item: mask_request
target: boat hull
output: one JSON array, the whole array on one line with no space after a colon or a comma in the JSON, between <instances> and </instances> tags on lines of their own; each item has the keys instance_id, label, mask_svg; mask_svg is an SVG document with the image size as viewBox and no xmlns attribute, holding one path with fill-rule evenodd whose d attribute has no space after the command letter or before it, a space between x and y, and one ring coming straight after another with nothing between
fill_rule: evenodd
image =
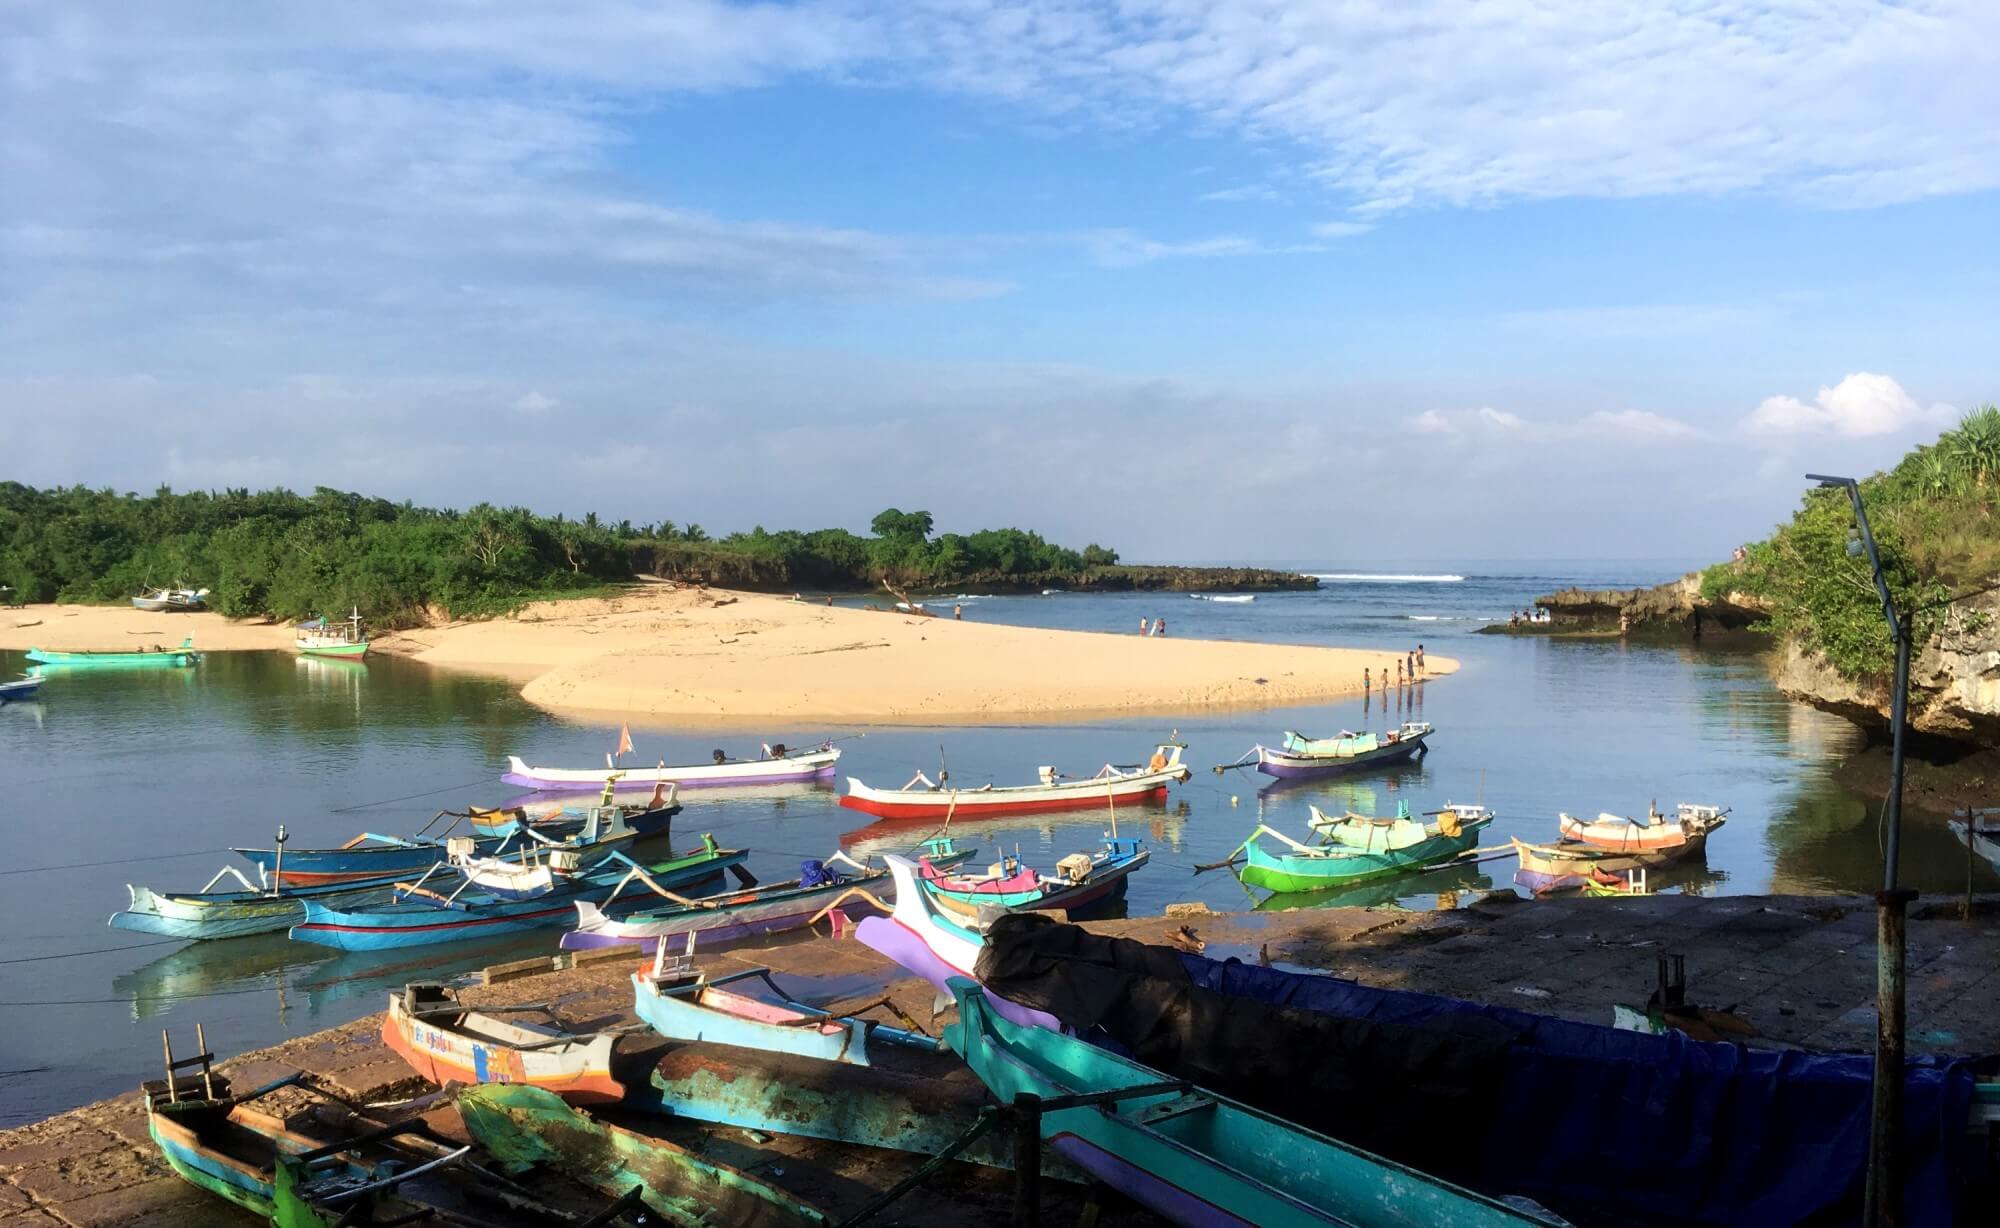
<instances>
[{"instance_id":1,"label":"boat hull","mask_svg":"<svg viewBox=\"0 0 2000 1228\"><path fill-rule=\"evenodd\" d=\"M356 643L349 643L325 645L297 644L296 650L300 655L342 659L360 659L365 657L370 649L367 641Z\"/></svg>"},{"instance_id":2,"label":"boat hull","mask_svg":"<svg viewBox=\"0 0 2000 1228\"><path fill-rule=\"evenodd\" d=\"M305 919L304 898L357 903L373 895L384 895L398 881L394 877L273 896L250 892L166 894L130 884L131 907L111 916L108 925L121 930L199 941L238 937L283 930Z\"/></svg>"},{"instance_id":3,"label":"boat hull","mask_svg":"<svg viewBox=\"0 0 2000 1228\"><path fill-rule=\"evenodd\" d=\"M41 684L41 680L36 677L15 681L0 683L0 703L30 699L35 696Z\"/></svg>"},{"instance_id":4,"label":"boat hull","mask_svg":"<svg viewBox=\"0 0 2000 1228\"><path fill-rule=\"evenodd\" d=\"M984 891L955 889L949 886L951 877L925 873L924 888L940 905L963 916L975 915L980 907L995 907L1011 910L1080 910L1125 897L1129 883L1129 876L1145 865L1151 855L1142 849L1136 854L1096 868L1086 881L1046 893L1039 888L1021 891Z\"/></svg>"},{"instance_id":5,"label":"boat hull","mask_svg":"<svg viewBox=\"0 0 2000 1228\"><path fill-rule=\"evenodd\" d=\"M530 901L506 901L481 896L456 907L438 907L411 901L362 910L340 910L307 901L305 921L291 927L291 938L343 950L380 950L462 941L559 925L575 915L574 903L593 894L605 897L614 889L623 872L591 875ZM668 887L719 885L723 871L742 862L747 854L740 850L720 850L647 869L656 882Z\"/></svg>"},{"instance_id":6,"label":"boat hull","mask_svg":"<svg viewBox=\"0 0 2000 1228\"><path fill-rule=\"evenodd\" d=\"M1187 779L1185 768L1173 773L1155 773L1110 785L1081 781L1077 785L1022 789L930 792L874 790L850 777L850 792L839 800L842 806L887 819L969 818L1005 814L1021 814L1140 805L1165 801L1171 781Z\"/></svg>"},{"instance_id":7,"label":"boat hull","mask_svg":"<svg viewBox=\"0 0 2000 1228\"><path fill-rule=\"evenodd\" d=\"M1244 883L1278 892L1311 891L1416 872L1453 859L1476 845L1481 831L1492 821L1488 820L1464 824L1457 836L1438 835L1400 849L1381 852L1349 851L1343 855L1322 857L1267 853L1254 839L1245 846L1246 863L1239 875Z\"/></svg>"},{"instance_id":8,"label":"boat hull","mask_svg":"<svg viewBox=\"0 0 2000 1228\"><path fill-rule=\"evenodd\" d=\"M618 918L607 915L595 902L577 901L578 927L562 935L560 946L566 950L582 950L624 945L651 954L662 940L698 933L712 941L726 941L751 936L783 932L804 927L821 909L853 888L874 886L885 876L879 873L815 887L784 890L754 889L735 895L700 901L709 907L677 907ZM868 908L859 896L846 907Z\"/></svg>"},{"instance_id":9,"label":"boat hull","mask_svg":"<svg viewBox=\"0 0 2000 1228\"><path fill-rule=\"evenodd\" d=\"M607 1034L567 1046L524 1049L470 1035L464 1031L412 1017L405 1008L404 992L392 992L381 1032L383 1042L426 1079L441 1086L451 1082L516 1084L544 1088L575 1104L614 1104L624 1100L626 1088L612 1076L611 1067L615 1038Z\"/></svg>"},{"instance_id":10,"label":"boat hull","mask_svg":"<svg viewBox=\"0 0 2000 1228\"><path fill-rule=\"evenodd\" d=\"M1426 750L1430 734L1424 733L1390 744L1378 745L1375 749L1350 756L1327 756L1301 755L1260 747L1257 769L1260 773L1282 779L1305 779L1365 770L1381 766L1407 762Z\"/></svg>"},{"instance_id":11,"label":"boat hull","mask_svg":"<svg viewBox=\"0 0 2000 1228\"><path fill-rule=\"evenodd\" d=\"M507 783L545 790L578 790L602 788L607 777L616 774L621 787L628 788L659 783L673 783L683 787L719 787L799 782L832 779L841 752L837 747L774 759L730 761L722 764L704 764L643 768L562 769L531 766L517 756L509 756L509 770L500 778Z\"/></svg>"},{"instance_id":12,"label":"boat hull","mask_svg":"<svg viewBox=\"0 0 2000 1228\"><path fill-rule=\"evenodd\" d=\"M46 666L68 668L172 668L193 666L199 659L199 654L190 650L175 650L141 653L117 652L62 652L31 649L26 655L27 660Z\"/></svg>"},{"instance_id":13,"label":"boat hull","mask_svg":"<svg viewBox=\"0 0 2000 1228\"><path fill-rule=\"evenodd\" d=\"M800 1012L768 1008L768 1004L708 987L683 995L660 991L643 973L632 974L635 1014L662 1036L675 1041L715 1043L818 1060L868 1066L867 1039L867 1021L828 1019L810 1023Z\"/></svg>"},{"instance_id":14,"label":"boat hull","mask_svg":"<svg viewBox=\"0 0 2000 1228\"><path fill-rule=\"evenodd\" d=\"M1197 1089L1047 1111L1040 1117L1042 1136L1066 1158L1174 1224L1240 1228L1293 1228L1306 1225L1394 1228L1447 1224L1469 1228L1547 1223L1466 1190L1214 1094ZM1000 1017L973 983L955 982L961 1021L946 1030L946 1039L1003 1105L1026 1093L1043 1099L1165 1083L1159 1072L1058 1032L1020 1027Z\"/></svg>"}]
</instances>

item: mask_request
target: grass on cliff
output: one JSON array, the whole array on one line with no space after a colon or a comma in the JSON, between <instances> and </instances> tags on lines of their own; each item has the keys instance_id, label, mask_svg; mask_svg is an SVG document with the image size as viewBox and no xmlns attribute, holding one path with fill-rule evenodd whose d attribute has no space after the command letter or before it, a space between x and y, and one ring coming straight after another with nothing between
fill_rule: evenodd
<instances>
[{"instance_id":1,"label":"grass on cliff","mask_svg":"<svg viewBox=\"0 0 2000 1228\"><path fill-rule=\"evenodd\" d=\"M1944 624L1947 598L2000 580L2000 408L1989 404L1972 411L1934 443L1916 448L1890 470L1863 480L1860 490L1898 609L1917 610L1914 630L1920 643ZM1766 598L1772 609L1764 628L1819 652L1844 676L1859 681L1884 680L1893 668L1894 648L1865 556L1849 556L1847 546L1855 521L1845 490L1810 489L1799 512L1767 540L1748 547L1746 561L1712 566L1703 576L1703 595L1716 600L1733 591Z\"/></svg>"}]
</instances>

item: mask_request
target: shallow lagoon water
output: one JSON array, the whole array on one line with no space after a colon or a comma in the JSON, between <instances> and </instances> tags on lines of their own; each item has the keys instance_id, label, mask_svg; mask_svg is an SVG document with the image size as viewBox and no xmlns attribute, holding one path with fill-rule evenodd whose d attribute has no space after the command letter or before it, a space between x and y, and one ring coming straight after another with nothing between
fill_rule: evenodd
<instances>
[{"instance_id":1,"label":"shallow lagoon water","mask_svg":"<svg viewBox=\"0 0 2000 1228\"><path fill-rule=\"evenodd\" d=\"M1878 872L1874 807L1834 785L1829 769L1859 741L1851 726L1777 696L1754 652L1469 634L1557 586L1656 583L1676 569L1646 564L1495 566L1424 569L1464 579L1329 579L1322 590L1226 604L1161 594L980 598L962 602L969 619L1135 633L1140 617L1166 616L1170 634L1383 647L1384 655L1416 644L1462 661L1460 674L1412 689L1311 707L983 728L774 728L754 734L632 726L640 760L695 761L717 748L752 754L761 740L801 745L841 736L843 773L890 786L946 763L958 785L1023 782L1043 763L1077 774L1145 758L1155 740L1178 731L1197 774L1162 807L1119 813L1120 831L1147 839L1154 861L1132 879L1127 908L1141 914L1187 899L1226 909L1302 904L1433 907L1511 883L1512 863L1501 860L1299 899L1270 900L1224 872L1193 876L1192 866L1224 859L1259 821L1303 837L1308 806L1380 812L1481 799L1499 814L1484 843L1554 838L1556 811L1640 813L1649 800L1714 802L1733 808L1702 864L1657 873L1653 886L1710 893L1872 891ZM192 891L232 859L229 845L267 845L281 821L298 848L336 844L363 830L408 834L439 810L519 796L498 779L508 752L545 764L600 762L617 730L556 719L520 701L512 684L383 658L359 666L270 653L212 655L194 670L68 673L52 677L40 703L0 707L6 856L0 879L0 1126L133 1088L158 1062L157 1028L204 1022L218 1051L231 1054L377 1011L389 987L554 949L559 929L478 944L348 955L269 936L190 946L107 929L131 882ZM685 792L677 839L705 832L753 850L752 870L777 880L839 845L871 852L906 849L928 832L922 824L883 824L839 806L834 788ZM1419 766L1275 789L1253 773L1207 771L1285 730L1379 729L1401 718L1435 723L1434 750ZM983 865L1004 849L1044 868L1099 839L1106 816L1089 812L962 824ZM1963 891L1965 852L1937 823L1914 822L1905 837L1905 879L1922 892ZM1326 575L1407 576L1410 569L1319 566ZM0 674L20 669L19 654L0 654ZM1982 862L1977 885L2000 886Z\"/></svg>"}]
</instances>

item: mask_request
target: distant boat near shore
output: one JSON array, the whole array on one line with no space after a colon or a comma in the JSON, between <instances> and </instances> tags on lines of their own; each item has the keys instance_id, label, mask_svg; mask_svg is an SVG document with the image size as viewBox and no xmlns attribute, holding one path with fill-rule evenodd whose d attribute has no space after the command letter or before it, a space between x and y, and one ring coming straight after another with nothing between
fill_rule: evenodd
<instances>
[{"instance_id":1,"label":"distant boat near shore","mask_svg":"<svg viewBox=\"0 0 2000 1228\"><path fill-rule=\"evenodd\" d=\"M188 636L178 648L124 652L58 651L31 648L26 655L28 660L46 666L82 668L154 668L191 666L200 660L200 654L192 649L192 638Z\"/></svg>"},{"instance_id":2,"label":"distant boat near shore","mask_svg":"<svg viewBox=\"0 0 2000 1228\"><path fill-rule=\"evenodd\" d=\"M806 782L832 778L842 751L829 744L810 751L795 754L780 746L767 747L765 757L757 759L728 758L718 751L712 763L626 768L612 766L577 769L532 766L516 755L508 756L509 770L501 777L505 782L543 790L599 789L610 778L627 787L669 782L683 787L705 787Z\"/></svg>"},{"instance_id":3,"label":"distant boat near shore","mask_svg":"<svg viewBox=\"0 0 2000 1228\"><path fill-rule=\"evenodd\" d=\"M301 655L356 660L365 658L369 648L369 639L362 630L357 608L352 611L349 619L339 623L331 623L323 616L296 626L295 648Z\"/></svg>"},{"instance_id":4,"label":"distant boat near shore","mask_svg":"<svg viewBox=\"0 0 2000 1228\"><path fill-rule=\"evenodd\" d=\"M1257 597L1253 594L1225 595L1216 595L1197 593L1190 593L1191 597L1196 600L1223 603L1240 604L1254 602Z\"/></svg>"},{"instance_id":5,"label":"distant boat near shore","mask_svg":"<svg viewBox=\"0 0 2000 1228\"><path fill-rule=\"evenodd\" d=\"M172 589L160 588L141 593L130 599L134 608L150 612L195 612L205 608L209 589Z\"/></svg>"}]
</instances>

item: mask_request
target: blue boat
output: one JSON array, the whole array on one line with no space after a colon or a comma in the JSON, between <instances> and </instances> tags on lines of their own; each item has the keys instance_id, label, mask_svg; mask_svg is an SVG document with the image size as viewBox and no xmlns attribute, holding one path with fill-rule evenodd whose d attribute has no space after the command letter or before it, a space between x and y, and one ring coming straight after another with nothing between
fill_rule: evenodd
<instances>
[{"instance_id":1,"label":"blue boat","mask_svg":"<svg viewBox=\"0 0 2000 1228\"><path fill-rule=\"evenodd\" d=\"M30 675L16 681L0 682L0 703L26 700L35 697L42 680L39 676Z\"/></svg>"},{"instance_id":2,"label":"blue boat","mask_svg":"<svg viewBox=\"0 0 2000 1228\"><path fill-rule=\"evenodd\" d=\"M278 849L232 848L234 852L258 868L264 880L277 887L305 887L360 880L418 876L448 860L446 830L436 836L396 837L366 831L336 849L283 850L281 861ZM557 841L581 850L611 845L659 833L680 808L676 802L664 808L628 814L621 808L594 808L579 816L524 827L510 822L492 834L473 836L468 856L489 857L522 847L531 840L546 844Z\"/></svg>"},{"instance_id":3,"label":"blue boat","mask_svg":"<svg viewBox=\"0 0 2000 1228\"><path fill-rule=\"evenodd\" d=\"M302 888L259 889L232 867L227 867L198 892L174 893L128 884L131 906L111 916L109 926L123 930L191 940L210 940L282 931L304 919L303 901L310 899L349 906L377 899L385 900L400 879L396 877L341 882ZM211 890L226 875L234 875L243 885L243 890Z\"/></svg>"},{"instance_id":4,"label":"blue boat","mask_svg":"<svg viewBox=\"0 0 2000 1228\"><path fill-rule=\"evenodd\" d=\"M397 901L347 911L308 899L303 902L306 919L289 930L293 939L344 950L368 951L461 941L563 924L576 915L577 902L606 902L631 871L642 868L661 887L719 886L723 871L742 866L746 851L719 849L706 834L699 852L642 866L615 852L595 867L553 887L547 893L524 899L504 899L488 893L463 890L448 896L422 889L399 888ZM645 903L642 896L627 897L633 908Z\"/></svg>"}]
</instances>

